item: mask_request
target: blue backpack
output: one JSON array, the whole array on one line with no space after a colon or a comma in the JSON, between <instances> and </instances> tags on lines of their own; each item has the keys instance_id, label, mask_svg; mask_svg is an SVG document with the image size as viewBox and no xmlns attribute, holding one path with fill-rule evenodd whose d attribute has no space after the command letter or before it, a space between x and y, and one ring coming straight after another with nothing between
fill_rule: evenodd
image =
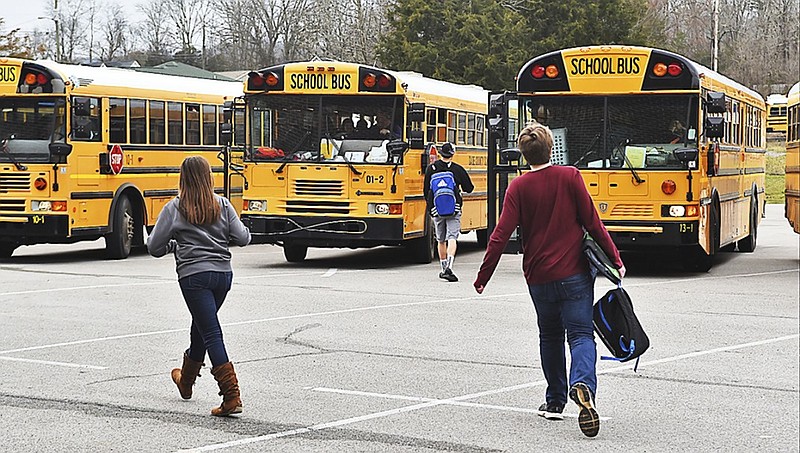
<instances>
[{"instance_id":1,"label":"blue backpack","mask_svg":"<svg viewBox=\"0 0 800 453\"><path fill-rule=\"evenodd\" d=\"M456 185L453 173L449 171L441 171L433 174L431 178L431 188L434 209L437 215L441 217L453 216L456 212Z\"/></svg>"}]
</instances>

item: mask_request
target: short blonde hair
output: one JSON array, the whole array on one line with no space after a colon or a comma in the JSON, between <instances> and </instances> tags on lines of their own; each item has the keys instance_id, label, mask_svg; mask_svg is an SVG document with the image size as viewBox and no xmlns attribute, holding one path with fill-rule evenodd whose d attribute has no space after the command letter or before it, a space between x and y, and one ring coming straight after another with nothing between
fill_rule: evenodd
<instances>
[{"instance_id":1,"label":"short blonde hair","mask_svg":"<svg viewBox=\"0 0 800 453\"><path fill-rule=\"evenodd\" d=\"M544 164L550 161L553 142L553 136L551 130L546 126L534 121L530 123L520 132L517 142L518 147L528 163L532 165L537 165Z\"/></svg>"}]
</instances>

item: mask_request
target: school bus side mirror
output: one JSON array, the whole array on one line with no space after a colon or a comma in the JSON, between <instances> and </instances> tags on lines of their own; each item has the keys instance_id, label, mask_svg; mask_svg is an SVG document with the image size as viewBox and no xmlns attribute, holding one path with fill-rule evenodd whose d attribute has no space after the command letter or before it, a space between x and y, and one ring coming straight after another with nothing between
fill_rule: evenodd
<instances>
[{"instance_id":1,"label":"school bus side mirror","mask_svg":"<svg viewBox=\"0 0 800 453\"><path fill-rule=\"evenodd\" d=\"M411 131L409 138L410 144L410 148L415 149L423 149L425 146L424 135L424 131Z\"/></svg>"},{"instance_id":2,"label":"school bus side mirror","mask_svg":"<svg viewBox=\"0 0 800 453\"><path fill-rule=\"evenodd\" d=\"M521 157L521 151L517 148L510 148L506 149L500 150L501 164L507 164L515 161L519 161Z\"/></svg>"},{"instance_id":3,"label":"school bus side mirror","mask_svg":"<svg viewBox=\"0 0 800 453\"><path fill-rule=\"evenodd\" d=\"M72 146L71 144L56 142L58 143L50 143L49 148L50 154L54 156L65 157L71 154L72 150Z\"/></svg>"},{"instance_id":4,"label":"school bus side mirror","mask_svg":"<svg viewBox=\"0 0 800 453\"><path fill-rule=\"evenodd\" d=\"M393 140L386 144L387 153L388 151L390 162L398 164L402 162L402 158L405 153L409 147L408 143L401 140Z\"/></svg>"},{"instance_id":5,"label":"school bus side mirror","mask_svg":"<svg viewBox=\"0 0 800 453\"><path fill-rule=\"evenodd\" d=\"M696 162L698 155L698 150L693 148L676 148L673 152L673 154L677 160L685 165L690 168L696 168Z\"/></svg>"},{"instance_id":6,"label":"school bus side mirror","mask_svg":"<svg viewBox=\"0 0 800 453\"><path fill-rule=\"evenodd\" d=\"M711 139L720 138L724 137L725 126L725 122L724 117L707 117L705 120L705 134L707 138Z\"/></svg>"},{"instance_id":7,"label":"school bus side mirror","mask_svg":"<svg viewBox=\"0 0 800 453\"><path fill-rule=\"evenodd\" d=\"M708 92L706 98L705 107L706 113L726 113L725 94L721 92Z\"/></svg>"},{"instance_id":8,"label":"school bus side mirror","mask_svg":"<svg viewBox=\"0 0 800 453\"><path fill-rule=\"evenodd\" d=\"M220 136L223 142L227 144L231 143L232 133L232 125L229 123L222 123L220 126Z\"/></svg>"},{"instance_id":9,"label":"school bus side mirror","mask_svg":"<svg viewBox=\"0 0 800 453\"><path fill-rule=\"evenodd\" d=\"M425 119L425 103L411 103L408 110L408 118L409 122L423 122Z\"/></svg>"}]
</instances>

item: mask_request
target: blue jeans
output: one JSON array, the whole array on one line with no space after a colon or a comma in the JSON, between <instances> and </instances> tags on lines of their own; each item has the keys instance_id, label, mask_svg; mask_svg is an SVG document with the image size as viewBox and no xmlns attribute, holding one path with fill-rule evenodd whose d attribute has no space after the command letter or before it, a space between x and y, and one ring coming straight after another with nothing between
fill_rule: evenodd
<instances>
[{"instance_id":1,"label":"blue jeans","mask_svg":"<svg viewBox=\"0 0 800 453\"><path fill-rule=\"evenodd\" d=\"M567 401L568 386L566 373L565 340L565 331L570 350L571 362L569 377L569 385L581 382L587 385L594 396L597 384L596 371L596 360L597 354L593 331L592 316L594 277L588 273L570 276L562 280L539 284L529 285L529 290L537 315L540 343L540 352L543 370L547 383L546 402L565 405Z\"/></svg>"},{"instance_id":2,"label":"blue jeans","mask_svg":"<svg viewBox=\"0 0 800 453\"><path fill-rule=\"evenodd\" d=\"M209 271L191 275L180 279L179 284L187 306L192 316L192 323L190 333L190 346L186 353L193 360L199 362L203 361L207 352L213 367L219 366L229 361L223 341L222 332L217 313L223 303L232 283L233 272L213 272Z\"/></svg>"}]
</instances>

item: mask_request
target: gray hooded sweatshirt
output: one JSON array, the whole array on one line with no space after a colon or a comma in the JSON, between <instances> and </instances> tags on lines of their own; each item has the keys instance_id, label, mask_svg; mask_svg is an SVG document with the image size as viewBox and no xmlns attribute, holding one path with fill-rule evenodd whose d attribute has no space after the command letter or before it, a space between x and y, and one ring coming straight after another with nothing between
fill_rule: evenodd
<instances>
[{"instance_id":1,"label":"gray hooded sweatshirt","mask_svg":"<svg viewBox=\"0 0 800 453\"><path fill-rule=\"evenodd\" d=\"M229 243L241 246L247 245L251 239L250 231L243 225L229 201L225 198L215 195L216 200L221 204L221 215L217 221L208 225L196 225L189 223L179 211L178 206L179 201L177 197L166 204L159 215L156 224L148 238L147 243L148 252L155 257L161 257L168 253L175 253L176 269L179 279L195 274L208 271L221 272L231 272Z\"/></svg>"}]
</instances>

